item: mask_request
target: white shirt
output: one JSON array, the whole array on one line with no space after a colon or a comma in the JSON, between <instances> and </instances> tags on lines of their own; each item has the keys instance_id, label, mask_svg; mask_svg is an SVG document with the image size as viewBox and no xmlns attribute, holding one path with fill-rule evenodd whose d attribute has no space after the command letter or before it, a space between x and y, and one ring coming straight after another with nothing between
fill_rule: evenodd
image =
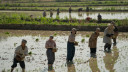
<instances>
[{"instance_id":1,"label":"white shirt","mask_svg":"<svg viewBox=\"0 0 128 72\"><path fill-rule=\"evenodd\" d=\"M13 56L16 56L16 53L19 53L23 55L21 57L23 58L22 61L24 60L25 56L29 55L28 54L28 49L26 45L24 50L23 50L21 45L19 46L15 49L15 55Z\"/></svg>"}]
</instances>

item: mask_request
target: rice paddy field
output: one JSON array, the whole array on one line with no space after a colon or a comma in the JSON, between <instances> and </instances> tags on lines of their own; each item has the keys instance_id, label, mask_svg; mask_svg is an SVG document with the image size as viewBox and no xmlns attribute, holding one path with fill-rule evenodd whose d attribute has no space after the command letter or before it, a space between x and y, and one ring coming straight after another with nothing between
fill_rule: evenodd
<instances>
[{"instance_id":1,"label":"rice paddy field","mask_svg":"<svg viewBox=\"0 0 128 72\"><path fill-rule=\"evenodd\" d=\"M14 30L0 29L0 72L10 72L11 66L13 62L15 48L21 44L22 39L26 39L28 41L27 44L30 55L25 57L26 71L27 72L128 72L128 33L126 32L120 32L118 37L117 40L117 44L116 46L112 45L112 49L111 53L108 53L104 52L103 33L101 32L99 38L98 36L97 49L97 57L95 58L90 57L90 50L88 46L88 42L89 38L92 33L92 31L78 31L76 37L76 41L79 41L78 45L75 50L76 50L74 60L73 59L74 63L70 66L69 67L66 63L67 47L67 42L70 31L54 31L32 30ZM109 22L115 21L116 25L119 26L126 26L127 28L128 22L128 1L126 0L100 1L90 0L92 1L86 0L71 0L69 3L69 0L9 0L0 0L0 24L4 26L4 24L12 24L10 25L17 24L23 25L25 24L29 25L30 24L38 25L40 24L53 25L84 26L107 26ZM50 35L53 35L55 41L57 45L58 50L55 54L56 58L53 67L55 68L51 71L48 71L47 60L46 52L45 43L49 38ZM21 69L19 63L13 72L21 72ZM100 13L102 17L102 21L99 25L97 17L99 13ZM70 15L68 11L70 6L71 6L73 11ZM53 15L54 16L50 17L50 12L51 8L53 11ZM58 16L56 11L59 7L60 11L59 15ZM46 10L46 17L43 17L43 11ZM89 21L85 20L88 16L92 19ZM83 8L83 11L79 12L78 11L79 8ZM88 6L89 8L89 12L85 11Z\"/></svg>"},{"instance_id":2,"label":"rice paddy field","mask_svg":"<svg viewBox=\"0 0 128 72\"><path fill-rule=\"evenodd\" d=\"M66 63L67 45L68 36L70 33L70 31L49 31L25 30L0 30L0 48L1 46L0 53L0 72L10 72L10 69L13 62L14 52L15 48L21 44L21 40L24 39L28 40L27 44L29 52L33 53L32 54L31 56L27 56L25 59L26 67L26 72L48 72L47 69L48 69L47 64L47 59L45 45L46 40L48 40L49 36L50 35L54 35L54 39L57 45L58 50L55 55L56 57L54 65L54 70L49 72L127 72L128 70L128 63L127 65L128 59L128 37L128 33L120 32L117 40L117 44L116 46L112 46L112 52L110 53L105 53L103 49L104 49L103 37L103 33L101 32L97 43L97 58L91 58L90 55L90 50L88 46L88 40L92 32L80 31L77 32L76 39L79 43L78 47L77 45L74 59L74 64L72 64L69 68ZM19 63L18 65L14 72L21 72L21 67L20 69Z\"/></svg>"},{"instance_id":3,"label":"rice paddy field","mask_svg":"<svg viewBox=\"0 0 128 72\"><path fill-rule=\"evenodd\" d=\"M65 18L70 19L70 18L77 19L87 19L85 18L89 17L93 19L97 19L98 14L100 13L102 17L102 19L116 19L120 20L123 19L127 19L128 17L128 12L72 12L70 15L69 12L61 11L63 12L60 12L58 17L61 19L67 19ZM43 15L43 11L7 11L2 10L1 12L0 10L1 17L2 15L2 14L7 16L18 15L16 16L20 15L18 16L23 15L30 17L28 16L33 15L34 18L42 17ZM55 11L53 11L53 16L51 17L55 19L57 16L57 12ZM46 18L50 18L50 11L46 11Z\"/></svg>"},{"instance_id":4,"label":"rice paddy field","mask_svg":"<svg viewBox=\"0 0 128 72\"><path fill-rule=\"evenodd\" d=\"M117 26L126 26L128 23L128 19L127 21L128 15L128 13L126 12L73 12L70 14L67 12L60 12L60 13L58 16L56 11L53 11L53 15L54 16L50 17L50 13L48 10L46 13L46 17L43 17L43 11L0 11L0 24L37 24L35 25L39 24L54 25L66 25L81 26L105 26L112 21L115 21ZM102 17L102 21L99 25L97 22L97 19L98 13L100 13ZM89 21L87 21L86 18L89 17L92 19ZM32 16L32 17L29 16L33 15Z\"/></svg>"}]
</instances>

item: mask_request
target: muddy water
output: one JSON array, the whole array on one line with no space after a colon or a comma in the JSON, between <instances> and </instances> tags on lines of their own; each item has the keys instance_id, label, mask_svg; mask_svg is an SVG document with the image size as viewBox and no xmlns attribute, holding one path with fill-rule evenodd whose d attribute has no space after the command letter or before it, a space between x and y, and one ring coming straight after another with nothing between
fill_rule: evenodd
<instances>
[{"instance_id":1,"label":"muddy water","mask_svg":"<svg viewBox=\"0 0 128 72\"><path fill-rule=\"evenodd\" d=\"M88 40L89 38L85 35L89 35L93 32L79 32L79 30L76 37L76 41L80 42L78 46L76 46L76 50L74 59L74 63L72 66L68 67L66 64L66 56L67 50L66 48L68 36L71 33L68 31L38 31L20 30L0 30L0 48L1 46L0 53L0 71L4 70L5 68L5 71L9 71L12 64L13 59L14 55L14 51L16 47L20 45L22 39L26 39L28 41L27 45L29 49L29 53L30 51L32 52L32 56L28 56L25 58L26 68L26 72L48 72L47 69L47 59L46 54L45 43L48 38L49 35L56 35L54 38L57 44L58 52L56 52L56 59L54 65L54 71L57 72L89 72L93 71L94 72L98 71L105 72L127 72L128 70L128 66L127 61L128 63L128 56L127 58L128 52L128 33L120 33L117 42L118 40L118 42L117 46L113 46L112 49L112 53L104 53L103 50L104 43L102 42L102 38L103 32L98 39L97 54L97 58L90 58L90 50L88 47ZM21 72L21 70L19 64L15 70L17 72ZM82 39L85 39L85 42L81 42ZM39 41L36 41L36 39L39 39Z\"/></svg>"},{"instance_id":2,"label":"muddy water","mask_svg":"<svg viewBox=\"0 0 128 72\"><path fill-rule=\"evenodd\" d=\"M92 18L93 19L97 19L97 17L98 13L100 13L101 14L103 19L124 19L128 18L128 12L84 12L79 13L77 12L72 12L70 15L69 12L60 12L59 17L62 19L68 18L83 19L87 18L88 16ZM20 14L25 14L31 16L29 15L33 15L35 17L41 17L43 13L43 11L0 11L0 14L8 14L6 15L17 14L15 13ZM56 18L57 13L54 11L53 14L53 18ZM50 14L48 10L47 12L47 18L51 17L50 16Z\"/></svg>"}]
</instances>

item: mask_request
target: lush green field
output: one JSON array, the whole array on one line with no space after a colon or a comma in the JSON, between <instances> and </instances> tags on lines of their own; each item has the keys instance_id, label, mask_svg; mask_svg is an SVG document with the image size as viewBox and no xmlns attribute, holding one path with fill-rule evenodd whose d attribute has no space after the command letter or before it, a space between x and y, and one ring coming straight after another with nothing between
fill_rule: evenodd
<instances>
[{"instance_id":1,"label":"lush green field","mask_svg":"<svg viewBox=\"0 0 128 72\"><path fill-rule=\"evenodd\" d=\"M72 6L76 7L83 6L118 6L123 5L124 6L128 5L128 1L87 1L85 2L48 2L34 3L4 3L0 4L0 6L11 7L45 7L43 6L50 7L58 7L63 6L61 7Z\"/></svg>"},{"instance_id":2,"label":"lush green field","mask_svg":"<svg viewBox=\"0 0 128 72\"><path fill-rule=\"evenodd\" d=\"M54 11L55 11L59 8L61 12L62 11L68 11L69 9L69 7L3 7L5 6L1 7L0 6L0 10L18 10L22 11L20 10L29 11L41 11L45 10L50 11L52 9ZM98 9L98 6L97 8L93 6L88 7L90 8L90 11L128 11L128 6L121 8L122 7L119 8L115 6L112 6L107 8L107 6L106 6L103 8ZM73 12L74 11L78 11L79 8L83 8L83 11L86 11L86 7L72 7Z\"/></svg>"},{"instance_id":3,"label":"lush green field","mask_svg":"<svg viewBox=\"0 0 128 72\"><path fill-rule=\"evenodd\" d=\"M27 11L28 10L37 11L48 10L52 9L55 10L59 7L61 11L68 11L69 7L72 6L73 11L77 11L79 8L83 8L84 12L85 11L87 6L89 6L89 7L91 11L96 11L94 10L99 11L128 11L128 1L85 1L83 2L37 2L35 3L31 2L19 3L21 2L14 3L16 2L12 3L11 2L5 3L1 3L0 6L0 10L23 10ZM12 14L12 16L8 16L5 14L1 15L0 16L0 24L46 24L63 25L91 25L89 26L97 25L97 21L96 20L92 20L89 22L85 22L84 20L80 21L79 21L75 19L73 19L73 22L72 22L67 19L60 19L58 16L56 19L50 18L45 18L43 17L31 19L31 18L23 14ZM123 19L125 20L115 20L117 23L117 25L127 25L128 23L127 19ZM112 20L103 20L103 23L99 24L105 26L109 22L114 21ZM107 6L102 8L99 9L97 7L99 6ZM119 6L124 6L123 8L121 7L116 7Z\"/></svg>"},{"instance_id":4,"label":"lush green field","mask_svg":"<svg viewBox=\"0 0 128 72\"><path fill-rule=\"evenodd\" d=\"M100 25L101 26L105 26L112 21L115 21L118 26L128 25L128 20L127 19L121 20L115 20L117 19L113 20L103 20L102 23L98 24L96 19L95 21L94 19L89 21L81 20L74 19L70 20L68 18L62 19L61 20L58 16L54 19L52 18L48 18L42 17L32 18L24 14L13 14L10 16L9 16L5 14L1 15L0 16L0 24L41 24L56 25L66 25L81 26L95 26Z\"/></svg>"},{"instance_id":5,"label":"lush green field","mask_svg":"<svg viewBox=\"0 0 128 72\"><path fill-rule=\"evenodd\" d=\"M89 6L90 10L94 11L94 10L98 11L96 10L103 11L124 11L122 10L126 11L128 10L127 5L128 7L128 1L87 1L83 2L45 2L35 3L31 2L27 3L1 3L0 6L0 10L27 10L31 11L30 10L32 11L37 10L35 11L49 10L51 9L56 10L59 6L60 8L60 10L64 11L68 11L68 10L70 6L74 7L72 9L75 11L79 10L77 9L79 8L83 8L83 10L86 10L86 7ZM95 8L99 6L108 6L108 7L104 8L99 9ZM124 6L127 8L118 8L115 6ZM114 7L109 7L110 6L112 6Z\"/></svg>"}]
</instances>

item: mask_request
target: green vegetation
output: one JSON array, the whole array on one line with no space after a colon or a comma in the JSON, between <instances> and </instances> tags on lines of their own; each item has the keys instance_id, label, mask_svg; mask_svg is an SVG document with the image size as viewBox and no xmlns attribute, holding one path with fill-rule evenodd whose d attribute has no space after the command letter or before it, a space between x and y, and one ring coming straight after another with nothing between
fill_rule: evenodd
<instances>
[{"instance_id":1,"label":"green vegetation","mask_svg":"<svg viewBox=\"0 0 128 72\"><path fill-rule=\"evenodd\" d=\"M56 33L55 32L53 36L56 36L58 34Z\"/></svg>"},{"instance_id":2,"label":"green vegetation","mask_svg":"<svg viewBox=\"0 0 128 72\"><path fill-rule=\"evenodd\" d=\"M39 40L37 37L35 41L38 42Z\"/></svg>"},{"instance_id":3,"label":"green vegetation","mask_svg":"<svg viewBox=\"0 0 128 72\"><path fill-rule=\"evenodd\" d=\"M31 51L27 54L32 55L32 52Z\"/></svg>"},{"instance_id":4,"label":"green vegetation","mask_svg":"<svg viewBox=\"0 0 128 72\"><path fill-rule=\"evenodd\" d=\"M73 0L78 2L71 2L68 0L57 0L61 2L39 2L37 1L35 2L32 0L34 2L21 2L23 3L17 2L5 2L4 4L4 2L0 4L0 10L20 10L31 11L29 10L34 11L38 11L47 10L54 9L52 10L57 10L57 8L60 8L61 11L68 11L70 6L72 6L72 10L75 11L76 11L80 8L83 8L83 10L86 10L86 6L89 6L90 10L95 11L93 10L102 10L109 11L113 11L122 10L120 11L124 10L128 10L128 8L123 8L125 9L114 7L109 7L98 9L97 9L99 5L100 6L123 6L127 7L128 5L128 1L85 1L81 2L78 0ZM66 2L63 2L64 1ZM67 2L68 1L70 2Z\"/></svg>"},{"instance_id":5,"label":"green vegetation","mask_svg":"<svg viewBox=\"0 0 128 72\"><path fill-rule=\"evenodd\" d=\"M81 41L82 43L85 42L85 39L82 39Z\"/></svg>"},{"instance_id":6,"label":"green vegetation","mask_svg":"<svg viewBox=\"0 0 128 72\"><path fill-rule=\"evenodd\" d=\"M5 34L11 34L9 32L5 32Z\"/></svg>"},{"instance_id":7,"label":"green vegetation","mask_svg":"<svg viewBox=\"0 0 128 72\"><path fill-rule=\"evenodd\" d=\"M87 34L86 37L89 37L89 34Z\"/></svg>"},{"instance_id":8,"label":"green vegetation","mask_svg":"<svg viewBox=\"0 0 128 72\"><path fill-rule=\"evenodd\" d=\"M128 25L128 19L119 20L115 19L110 20L106 19L104 19L103 18L102 23L98 24L97 21L98 20L93 19L88 22L89 21L82 20L80 21L76 19L75 18L70 21L69 19L65 18L66 19L61 19L57 16L55 19L51 18L40 17L32 18L31 17L24 14L11 14L10 16L3 13L4 14L0 15L0 24L39 24L54 25L65 25L80 26L108 26L106 25L112 21L115 21L118 26L127 25ZM8 34L7 32L6 34Z\"/></svg>"},{"instance_id":9,"label":"green vegetation","mask_svg":"<svg viewBox=\"0 0 128 72\"><path fill-rule=\"evenodd\" d=\"M59 8L60 8L60 11L68 11L69 9L69 7L3 7L5 6L1 7L0 6L0 10L18 10L16 11L20 10L21 12L21 10L26 11L41 11L45 10L50 11L52 9L54 11L55 11ZM123 10L128 11L128 8L126 7L121 8L119 7L113 6L115 7L108 7L106 6L102 8L98 9L98 6L97 8L93 6L91 6L90 9L90 11L125 11ZM83 11L86 11L86 7L72 7L73 12L74 11L78 11L79 8L83 8Z\"/></svg>"},{"instance_id":10,"label":"green vegetation","mask_svg":"<svg viewBox=\"0 0 128 72\"><path fill-rule=\"evenodd\" d=\"M4 7L2 6L7 7L65 7L69 6L67 7L71 6L75 7L88 6L118 6L123 5L124 6L128 5L128 1L88 1L84 2L47 2L33 3L28 2L30 3L4 3L0 4L0 7Z\"/></svg>"}]
</instances>

